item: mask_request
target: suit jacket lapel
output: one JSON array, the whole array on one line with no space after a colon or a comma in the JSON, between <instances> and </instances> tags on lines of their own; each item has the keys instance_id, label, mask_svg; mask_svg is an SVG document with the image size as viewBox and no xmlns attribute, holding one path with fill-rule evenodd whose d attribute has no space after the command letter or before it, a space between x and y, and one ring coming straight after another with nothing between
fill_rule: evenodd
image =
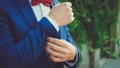
<instances>
[{"instance_id":1,"label":"suit jacket lapel","mask_svg":"<svg viewBox=\"0 0 120 68\"><path fill-rule=\"evenodd\" d=\"M30 6L32 5L30 5L28 0L15 0L13 1L17 4L16 5L25 18L29 25L31 26L36 23L37 23L37 20L35 16L31 7Z\"/></svg>"},{"instance_id":2,"label":"suit jacket lapel","mask_svg":"<svg viewBox=\"0 0 120 68\"><path fill-rule=\"evenodd\" d=\"M37 22L37 20L32 9L30 4L28 0L13 0L14 3L15 1L16 7L18 7L19 10L23 15L25 18L27 24L28 22L28 25L34 27L33 24L34 26ZM51 3L51 8L58 3L59 3L58 0L54 0L52 4Z\"/></svg>"},{"instance_id":3,"label":"suit jacket lapel","mask_svg":"<svg viewBox=\"0 0 120 68\"><path fill-rule=\"evenodd\" d=\"M20 10L27 21L27 22L31 23L32 22L37 22L37 20L31 7L29 6L31 6L29 2L27 1L29 0L13 0L16 4L16 5L18 8ZM50 7L52 8L55 4L59 3L58 0L54 0Z\"/></svg>"}]
</instances>

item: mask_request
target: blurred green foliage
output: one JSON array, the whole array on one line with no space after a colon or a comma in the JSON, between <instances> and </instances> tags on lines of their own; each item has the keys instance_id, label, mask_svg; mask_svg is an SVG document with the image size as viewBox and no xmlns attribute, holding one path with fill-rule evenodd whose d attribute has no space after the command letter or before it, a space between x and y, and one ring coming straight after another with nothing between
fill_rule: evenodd
<instances>
[{"instance_id":1,"label":"blurred green foliage","mask_svg":"<svg viewBox=\"0 0 120 68\"><path fill-rule=\"evenodd\" d=\"M75 14L75 18L74 22L69 25L70 29L70 32L73 38L74 38L78 45L86 43L88 43L88 42L92 44L92 46L90 47L94 48L103 47L103 44L112 37L110 32L111 26L111 25L116 24L117 20L118 12L118 6L119 0L59 0L62 2L68 1L72 2L73 6L73 10Z\"/></svg>"}]
</instances>

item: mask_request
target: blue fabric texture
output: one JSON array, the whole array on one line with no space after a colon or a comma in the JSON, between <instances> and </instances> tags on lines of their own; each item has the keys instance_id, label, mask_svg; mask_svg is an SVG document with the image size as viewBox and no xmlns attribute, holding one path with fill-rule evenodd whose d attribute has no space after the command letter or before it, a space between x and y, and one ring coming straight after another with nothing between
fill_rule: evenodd
<instances>
[{"instance_id":1,"label":"blue fabric texture","mask_svg":"<svg viewBox=\"0 0 120 68\"><path fill-rule=\"evenodd\" d=\"M38 23L37 21L28 1L29 0L0 0L0 68L63 68L63 65L66 63L56 63L52 62L46 54L45 50L45 46L46 38L49 36L57 38L61 38L66 40L74 45L75 44L70 35L68 31L68 30L67 26L60 27L60 32L58 33L51 23L50 24L49 20L44 17ZM54 1L51 6L54 6L59 1L55 0ZM78 59L79 57L78 62L80 59L80 53L78 48ZM75 65L71 68L75 68L76 65Z\"/></svg>"}]
</instances>

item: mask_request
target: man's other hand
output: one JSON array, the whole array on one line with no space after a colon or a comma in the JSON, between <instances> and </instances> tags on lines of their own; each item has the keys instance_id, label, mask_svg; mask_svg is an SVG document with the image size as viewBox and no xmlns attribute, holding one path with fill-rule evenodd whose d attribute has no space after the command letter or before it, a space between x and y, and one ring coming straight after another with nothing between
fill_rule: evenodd
<instances>
[{"instance_id":1,"label":"man's other hand","mask_svg":"<svg viewBox=\"0 0 120 68\"><path fill-rule=\"evenodd\" d=\"M48 37L47 40L46 45L46 49L49 54L52 61L55 62L59 62L70 61L74 61L76 57L77 50L76 50L75 46L74 46L68 42L67 41L55 38Z\"/></svg>"},{"instance_id":2,"label":"man's other hand","mask_svg":"<svg viewBox=\"0 0 120 68\"><path fill-rule=\"evenodd\" d=\"M64 3L60 3L54 6L49 13L48 16L52 18L58 25L58 26L62 26L66 25L70 23L74 20L74 13L72 11L72 7L71 9L72 4L70 2L66 2Z\"/></svg>"}]
</instances>

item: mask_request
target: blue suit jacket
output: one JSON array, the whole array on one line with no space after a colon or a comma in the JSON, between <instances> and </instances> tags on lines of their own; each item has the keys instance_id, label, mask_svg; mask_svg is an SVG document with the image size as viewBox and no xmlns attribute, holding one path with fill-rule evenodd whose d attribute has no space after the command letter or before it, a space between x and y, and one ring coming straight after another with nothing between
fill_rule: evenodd
<instances>
[{"instance_id":1,"label":"blue suit jacket","mask_svg":"<svg viewBox=\"0 0 120 68\"><path fill-rule=\"evenodd\" d=\"M46 37L51 36L51 37L60 38L64 39L68 41L74 45L74 42L71 37L68 31L68 30L67 26L60 27L60 29L59 34L53 26L48 20L49 19L43 18L38 22L37 21L33 12L28 1L29 0L0 0L0 68L63 68L63 64L65 63L56 63L52 62L46 54L45 48ZM51 7L57 3L57 1L55 0L51 5ZM78 61L80 58L80 53L78 49ZM73 67L75 67L74 65Z\"/></svg>"}]
</instances>

